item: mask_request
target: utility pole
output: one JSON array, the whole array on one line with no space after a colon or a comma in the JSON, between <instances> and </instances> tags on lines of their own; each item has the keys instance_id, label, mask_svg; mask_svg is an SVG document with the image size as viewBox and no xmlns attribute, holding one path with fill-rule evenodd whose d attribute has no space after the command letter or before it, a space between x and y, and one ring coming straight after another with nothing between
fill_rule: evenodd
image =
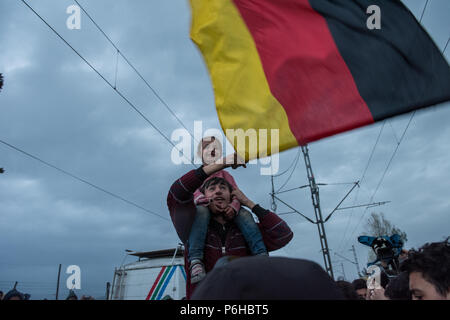
<instances>
[{"instance_id":1,"label":"utility pole","mask_svg":"<svg viewBox=\"0 0 450 320\"><path fill-rule=\"evenodd\" d=\"M61 268L61 264L59 264L58 274L57 281L56 296L55 300L58 300L59 290L60 278Z\"/></svg>"},{"instance_id":2,"label":"utility pole","mask_svg":"<svg viewBox=\"0 0 450 320\"><path fill-rule=\"evenodd\" d=\"M274 196L275 192L274 185L273 175L271 175L271 180L272 194L271 192L272 196L272 199L271 208L273 212L276 212L277 208L277 207Z\"/></svg>"},{"instance_id":3,"label":"utility pole","mask_svg":"<svg viewBox=\"0 0 450 320\"><path fill-rule=\"evenodd\" d=\"M352 249L349 250L352 251L353 251L354 259L355 259L355 263L357 270L358 276L361 277L361 274L358 261L357 258L356 251L354 245L352 245Z\"/></svg>"},{"instance_id":4,"label":"utility pole","mask_svg":"<svg viewBox=\"0 0 450 320\"><path fill-rule=\"evenodd\" d=\"M309 222L317 225L318 229L321 246L321 250L323 255L325 269L332 279L334 280L333 268L324 225L332 216L336 211L341 210L359 207L379 206L388 203L389 201L352 206L353 207L340 208L341 205L350 194L358 185L359 188L359 181L353 182L353 186L330 214L323 220L320 204L319 191L319 185L332 185L325 183L316 183L312 169L307 145L301 147L304 157L309 184L284 191L279 190L275 193L273 181L273 175L271 178L272 190L271 194L272 198L272 209L276 211L276 204L275 199L279 201L294 211L285 213L286 214L295 212L303 217ZM313 206L315 214L315 221L297 210L295 208L276 196L276 194L287 192L297 189L300 189L310 187ZM357 265L358 271L359 273L359 265ZM349 259L344 258L353 263ZM340 183L343 184L350 184L348 183Z\"/></svg>"},{"instance_id":5,"label":"utility pole","mask_svg":"<svg viewBox=\"0 0 450 320\"><path fill-rule=\"evenodd\" d=\"M110 282L107 282L106 285L106 297L105 295L106 299L104 300L110 300L109 298L110 294L110 290L111 286Z\"/></svg>"},{"instance_id":6,"label":"utility pole","mask_svg":"<svg viewBox=\"0 0 450 320\"><path fill-rule=\"evenodd\" d=\"M344 279L345 281L346 279L346 278L344 266L343 262L341 262L341 266Z\"/></svg>"},{"instance_id":7,"label":"utility pole","mask_svg":"<svg viewBox=\"0 0 450 320\"><path fill-rule=\"evenodd\" d=\"M307 145L301 147L304 157L309 183L311 194L316 220L315 224L317 224L324 262L324 265L327 272L331 277L334 281L334 276L332 266L326 234L320 206L319 189L316 183L312 169L309 156L308 149Z\"/></svg>"}]
</instances>

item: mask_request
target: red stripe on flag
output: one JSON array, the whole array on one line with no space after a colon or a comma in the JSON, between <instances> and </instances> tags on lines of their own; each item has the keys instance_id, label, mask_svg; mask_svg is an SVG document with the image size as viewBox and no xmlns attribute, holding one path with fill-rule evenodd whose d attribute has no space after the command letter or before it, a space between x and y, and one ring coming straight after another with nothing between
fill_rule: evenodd
<instances>
[{"instance_id":1,"label":"red stripe on flag","mask_svg":"<svg viewBox=\"0 0 450 320\"><path fill-rule=\"evenodd\" d=\"M166 268L166 266L163 266L154 283L152 286L152 287L149 292L148 295L145 300L149 300L155 289L155 288L164 272Z\"/></svg>"},{"instance_id":2,"label":"red stripe on flag","mask_svg":"<svg viewBox=\"0 0 450 320\"><path fill-rule=\"evenodd\" d=\"M291 130L298 142L302 145L321 138L375 122L366 103L360 95L352 75L337 47L324 17L312 9L308 0L233 0L245 22L255 42L271 92L284 108L287 114Z\"/></svg>"}]
</instances>

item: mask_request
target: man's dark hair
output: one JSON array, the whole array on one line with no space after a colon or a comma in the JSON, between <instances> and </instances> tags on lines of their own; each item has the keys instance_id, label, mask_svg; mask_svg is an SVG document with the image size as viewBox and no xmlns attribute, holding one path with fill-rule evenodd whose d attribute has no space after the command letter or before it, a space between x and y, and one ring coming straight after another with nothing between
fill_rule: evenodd
<instances>
[{"instance_id":1,"label":"man's dark hair","mask_svg":"<svg viewBox=\"0 0 450 320\"><path fill-rule=\"evenodd\" d=\"M341 290L346 299L351 300L359 300L359 298L357 294L355 289L351 283L346 281L341 280L336 282L337 285Z\"/></svg>"},{"instance_id":2,"label":"man's dark hair","mask_svg":"<svg viewBox=\"0 0 450 320\"><path fill-rule=\"evenodd\" d=\"M355 291L361 289L367 289L367 281L363 279L359 278L361 279L356 279L352 282L353 288L354 286Z\"/></svg>"},{"instance_id":3,"label":"man's dark hair","mask_svg":"<svg viewBox=\"0 0 450 320\"><path fill-rule=\"evenodd\" d=\"M230 192L234 191L232 186L228 181L223 178L219 177L214 177L210 179L204 182L205 183L201 186L200 190L203 194L208 187L220 184L222 184L226 185L229 189Z\"/></svg>"},{"instance_id":4,"label":"man's dark hair","mask_svg":"<svg viewBox=\"0 0 450 320\"><path fill-rule=\"evenodd\" d=\"M417 250L412 249L408 253L408 258L401 264L401 271L405 271L409 274L413 272L420 272L424 278L426 280L432 284L440 295L445 296L450 290L450 272L447 271L450 269L450 250L449 237L447 239L441 242L427 243Z\"/></svg>"},{"instance_id":5,"label":"man's dark hair","mask_svg":"<svg viewBox=\"0 0 450 320\"><path fill-rule=\"evenodd\" d=\"M411 293L409 289L409 275L407 272L403 272L396 277L391 279L385 291L385 296L392 300L411 300L412 298Z\"/></svg>"},{"instance_id":6,"label":"man's dark hair","mask_svg":"<svg viewBox=\"0 0 450 320\"><path fill-rule=\"evenodd\" d=\"M3 78L4 80L2 73L0 73L0 92L3 86L4 81Z\"/></svg>"}]
</instances>

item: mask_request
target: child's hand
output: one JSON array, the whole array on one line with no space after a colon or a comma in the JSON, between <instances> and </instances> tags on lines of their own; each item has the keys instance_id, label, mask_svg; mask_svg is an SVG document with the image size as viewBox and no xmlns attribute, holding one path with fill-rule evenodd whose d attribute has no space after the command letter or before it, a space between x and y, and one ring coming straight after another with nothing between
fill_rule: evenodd
<instances>
[{"instance_id":1,"label":"child's hand","mask_svg":"<svg viewBox=\"0 0 450 320\"><path fill-rule=\"evenodd\" d=\"M227 207L226 207L224 211L224 215L227 220L233 220L236 215L236 211L230 206L229 206Z\"/></svg>"},{"instance_id":2,"label":"child's hand","mask_svg":"<svg viewBox=\"0 0 450 320\"><path fill-rule=\"evenodd\" d=\"M241 166L245 167L246 169L246 165L244 160L236 153L232 154L231 154L217 161L221 162L219 163L224 165L224 168L231 167L233 168L231 169L235 169Z\"/></svg>"},{"instance_id":3,"label":"child's hand","mask_svg":"<svg viewBox=\"0 0 450 320\"><path fill-rule=\"evenodd\" d=\"M209 206L209 205L212 201L212 199L211 198L203 197L200 199L196 201L198 202L194 203L199 206L207 206L205 207Z\"/></svg>"},{"instance_id":4,"label":"child's hand","mask_svg":"<svg viewBox=\"0 0 450 320\"><path fill-rule=\"evenodd\" d=\"M232 196L234 196L242 205L246 206L251 209L256 205L239 189L237 188L232 191Z\"/></svg>"}]
</instances>

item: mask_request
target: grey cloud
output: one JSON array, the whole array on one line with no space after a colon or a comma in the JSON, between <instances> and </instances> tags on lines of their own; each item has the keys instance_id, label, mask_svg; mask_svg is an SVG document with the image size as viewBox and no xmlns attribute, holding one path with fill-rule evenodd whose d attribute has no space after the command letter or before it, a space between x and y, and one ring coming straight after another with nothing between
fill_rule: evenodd
<instances>
[{"instance_id":1,"label":"grey cloud","mask_svg":"<svg viewBox=\"0 0 450 320\"><path fill-rule=\"evenodd\" d=\"M5 72L5 86L0 95L0 138L96 184L169 218L166 203L167 192L172 182L193 167L188 165L174 166L170 160L171 146L139 116L20 2L9 0L0 3L0 28L5 31L0 36L0 72ZM88 294L102 294L106 281L112 281L113 270L122 262L125 249L154 250L175 247L179 241L171 223L135 208L68 177L0 144L0 166L7 170L0 177L0 244L2 280L25 281L33 298L50 297L52 290L45 287L55 282L58 263L81 265L85 285L82 292ZM214 98L208 73L199 52L189 39L190 14L187 1L178 2L118 1L85 1L81 2L112 39L192 132L195 120L203 120L203 129L220 127L214 107ZM439 241L447 234L449 222L448 179L450 151L448 144L450 133L448 123L450 103L418 112L374 200L392 200L391 204L375 208L409 235L408 247L417 247L428 241ZM360 179L381 125L376 124L310 144L310 155L317 182L350 182ZM81 31L65 29L65 9L72 1L38 0L31 4L110 80L114 81L116 52L84 16ZM167 111L123 61L119 59L118 86L168 137L180 125ZM326 225L330 248L351 259L350 245L355 244L361 266L367 261L367 248L356 243L355 237L363 230L364 220L349 239L365 209L338 211ZM274 254L305 258L323 263L316 227L296 214L282 215L294 231L294 238L290 244ZM367 203L396 145L391 126L387 123L360 190L357 203ZM270 177L259 175L259 166L250 166L246 169L230 170L242 190L265 207L270 208ZM442 1L432 3L423 23L439 46L444 40L450 23L442 17L449 4ZM310 217L314 217L309 190L303 188L279 196ZM320 188L324 215L330 212L348 190L350 186L330 186ZM285 189L308 184L301 155L298 166ZM409 120L409 114L390 120L398 138ZM285 170L298 150L289 150L280 154L280 171ZM406 1L416 16L420 15L423 1ZM348 278L356 277L356 269L349 263L344 263ZM286 174L274 180L277 189L288 178ZM31 281L45 282L40 290L32 288ZM343 205L353 205L356 189ZM278 212L291 211L278 202ZM0 282L2 291L9 289L4 282Z\"/></svg>"}]
</instances>

